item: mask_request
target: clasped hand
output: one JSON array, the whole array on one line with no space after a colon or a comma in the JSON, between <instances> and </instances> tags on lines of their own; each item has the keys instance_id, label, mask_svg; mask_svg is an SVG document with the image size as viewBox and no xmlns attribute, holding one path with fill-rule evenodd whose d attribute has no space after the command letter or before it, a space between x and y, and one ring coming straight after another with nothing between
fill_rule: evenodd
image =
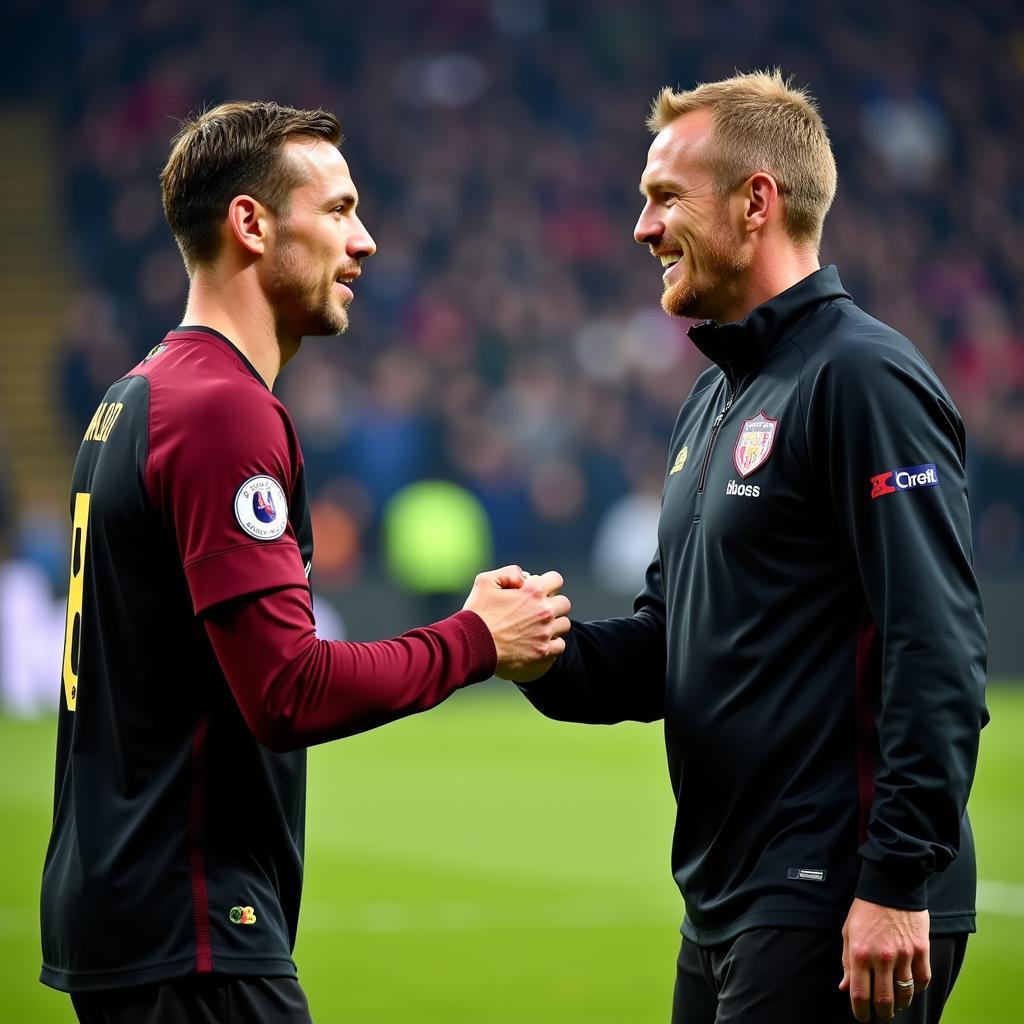
<instances>
[{"instance_id":1,"label":"clasped hand","mask_svg":"<svg viewBox=\"0 0 1024 1024\"><path fill-rule=\"evenodd\" d=\"M497 652L496 676L522 683L534 681L544 674L565 647L563 636L571 627L567 616L571 606L569 599L558 592L565 582L559 573L553 571L531 576L515 565L479 574L463 608L479 614L491 632Z\"/></svg>"}]
</instances>

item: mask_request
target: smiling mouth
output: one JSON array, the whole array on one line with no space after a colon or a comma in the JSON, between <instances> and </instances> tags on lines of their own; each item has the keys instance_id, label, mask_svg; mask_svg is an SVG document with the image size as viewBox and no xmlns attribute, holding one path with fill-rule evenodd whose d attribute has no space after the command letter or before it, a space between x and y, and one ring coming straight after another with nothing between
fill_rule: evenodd
<instances>
[{"instance_id":1,"label":"smiling mouth","mask_svg":"<svg viewBox=\"0 0 1024 1024\"><path fill-rule=\"evenodd\" d=\"M663 268L667 269L673 266L682 259L683 252L675 253L663 254L658 257Z\"/></svg>"},{"instance_id":2,"label":"smiling mouth","mask_svg":"<svg viewBox=\"0 0 1024 1024\"><path fill-rule=\"evenodd\" d=\"M355 295L352 286L354 278L347 278L339 276L335 280L335 286L341 285L343 291L341 300L346 306L354 299Z\"/></svg>"}]
</instances>

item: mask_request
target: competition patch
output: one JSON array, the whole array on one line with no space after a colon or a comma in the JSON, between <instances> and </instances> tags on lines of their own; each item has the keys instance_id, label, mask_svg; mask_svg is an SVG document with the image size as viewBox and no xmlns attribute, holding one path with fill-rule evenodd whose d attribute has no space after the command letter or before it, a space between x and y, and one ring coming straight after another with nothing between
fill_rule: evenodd
<instances>
[{"instance_id":1,"label":"competition patch","mask_svg":"<svg viewBox=\"0 0 1024 1024\"><path fill-rule=\"evenodd\" d=\"M871 499L875 500L882 496L900 491L905 491L925 487L939 486L939 482L936 464L924 464L887 471L873 476L870 480L871 490Z\"/></svg>"},{"instance_id":2,"label":"competition patch","mask_svg":"<svg viewBox=\"0 0 1024 1024\"><path fill-rule=\"evenodd\" d=\"M762 408L757 416L745 420L740 429L739 436L734 447L733 456L734 466L741 477L747 477L759 468L770 456L777 430L778 420L770 419Z\"/></svg>"},{"instance_id":3,"label":"competition patch","mask_svg":"<svg viewBox=\"0 0 1024 1024\"><path fill-rule=\"evenodd\" d=\"M680 450L671 469L670 468L669 475L675 474L683 469L688 457L688 446L684 445Z\"/></svg>"},{"instance_id":4,"label":"competition patch","mask_svg":"<svg viewBox=\"0 0 1024 1024\"><path fill-rule=\"evenodd\" d=\"M253 906L234 906L229 912L229 919L233 924L248 925L254 925L256 922L256 915Z\"/></svg>"},{"instance_id":5,"label":"competition patch","mask_svg":"<svg viewBox=\"0 0 1024 1024\"><path fill-rule=\"evenodd\" d=\"M246 533L259 540L275 540L283 535L287 526L287 503L283 489L274 478L267 476L254 476L245 481L237 491L234 502L235 515L239 524Z\"/></svg>"}]
</instances>

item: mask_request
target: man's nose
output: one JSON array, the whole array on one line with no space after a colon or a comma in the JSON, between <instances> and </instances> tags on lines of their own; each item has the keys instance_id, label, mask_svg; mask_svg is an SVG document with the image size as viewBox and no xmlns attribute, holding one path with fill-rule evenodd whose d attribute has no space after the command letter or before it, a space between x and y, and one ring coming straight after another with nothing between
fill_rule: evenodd
<instances>
[{"instance_id":1,"label":"man's nose","mask_svg":"<svg viewBox=\"0 0 1024 1024\"><path fill-rule=\"evenodd\" d=\"M650 204L644 207L635 226L633 234L635 240L639 243L645 245L656 245L664 232L664 227L659 218L655 216Z\"/></svg>"},{"instance_id":2,"label":"man's nose","mask_svg":"<svg viewBox=\"0 0 1024 1024\"><path fill-rule=\"evenodd\" d=\"M356 218L358 227L349 238L346 248L348 255L356 259L361 259L373 255L377 250L376 243L363 224Z\"/></svg>"}]
</instances>

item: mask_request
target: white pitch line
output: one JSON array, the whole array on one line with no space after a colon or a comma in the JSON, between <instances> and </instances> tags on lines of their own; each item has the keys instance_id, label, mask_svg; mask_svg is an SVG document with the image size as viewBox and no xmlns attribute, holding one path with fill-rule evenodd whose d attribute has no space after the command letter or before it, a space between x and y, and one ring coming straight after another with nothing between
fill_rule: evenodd
<instances>
[{"instance_id":1,"label":"white pitch line","mask_svg":"<svg viewBox=\"0 0 1024 1024\"><path fill-rule=\"evenodd\" d=\"M375 933L410 931L454 932L490 928L509 930L529 930L539 927L562 930L661 927L675 919L652 908L641 909L615 906L598 902L577 901L519 908L503 905L462 902L344 904L309 904L303 913L299 931L324 932L333 931ZM979 879L977 898L978 913L1024 918L1024 885Z\"/></svg>"},{"instance_id":2,"label":"white pitch line","mask_svg":"<svg viewBox=\"0 0 1024 1024\"><path fill-rule=\"evenodd\" d=\"M499 928L504 930L557 929L601 929L662 927L675 925L674 915L651 908L626 907L595 901L583 901L515 906L461 901L418 903L329 903L307 900L302 911L300 932L396 933L406 931L457 932ZM984 879L978 881L977 906L979 913L1024 918L1024 885ZM35 911L0 906L0 938L38 935L38 918Z\"/></svg>"},{"instance_id":3,"label":"white pitch line","mask_svg":"<svg viewBox=\"0 0 1024 1024\"><path fill-rule=\"evenodd\" d=\"M1024 885L983 879L978 879L977 908L980 912L1003 916L1024 917Z\"/></svg>"}]
</instances>

